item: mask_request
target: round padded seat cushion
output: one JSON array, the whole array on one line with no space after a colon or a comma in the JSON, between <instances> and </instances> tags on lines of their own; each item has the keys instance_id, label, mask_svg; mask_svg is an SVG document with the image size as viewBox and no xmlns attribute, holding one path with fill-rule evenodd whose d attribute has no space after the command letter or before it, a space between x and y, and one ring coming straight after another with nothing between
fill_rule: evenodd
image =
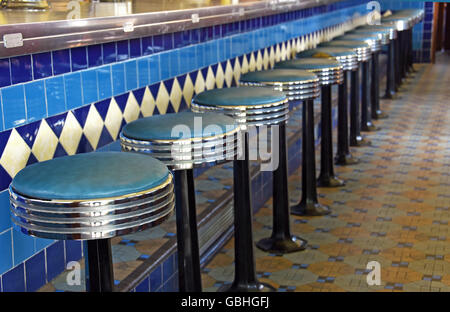
<instances>
[{"instance_id":1,"label":"round padded seat cushion","mask_svg":"<svg viewBox=\"0 0 450 312\"><path fill-rule=\"evenodd\" d=\"M127 138L146 141L165 140L177 140L186 139L207 137L224 134L237 128L238 126L233 118L219 113L205 113L182 112L160 115L156 115L136 120L124 126L122 133ZM177 126L181 126L179 131L175 130ZM186 125L190 131L184 131Z\"/></svg>"},{"instance_id":2,"label":"round padded seat cushion","mask_svg":"<svg viewBox=\"0 0 450 312\"><path fill-rule=\"evenodd\" d=\"M240 81L243 82L279 82L283 83L308 81L317 79L317 76L307 71L291 69L273 69L275 70L258 71L250 72L241 76Z\"/></svg>"},{"instance_id":3,"label":"round padded seat cushion","mask_svg":"<svg viewBox=\"0 0 450 312\"><path fill-rule=\"evenodd\" d=\"M336 57L349 56L356 55L356 54L353 50L349 48L335 47L322 47L318 48L309 50L306 50L297 54L297 57Z\"/></svg>"},{"instance_id":4,"label":"round padded seat cushion","mask_svg":"<svg viewBox=\"0 0 450 312\"><path fill-rule=\"evenodd\" d=\"M219 106L223 107L232 106L246 106L248 107L262 105L268 105L284 101L287 99L285 94L281 91L277 91L272 88L266 87L247 87L244 86L240 87L226 88L220 89L216 89L205 91L195 96L193 100L196 104L211 106Z\"/></svg>"},{"instance_id":5,"label":"round padded seat cushion","mask_svg":"<svg viewBox=\"0 0 450 312\"><path fill-rule=\"evenodd\" d=\"M361 34L355 33L350 33L352 34L348 34L336 37L335 40L355 40L359 41L374 40L378 40L379 38L376 34L370 35L372 34L360 33Z\"/></svg>"},{"instance_id":6,"label":"round padded seat cushion","mask_svg":"<svg viewBox=\"0 0 450 312\"><path fill-rule=\"evenodd\" d=\"M151 189L160 185L168 179L169 171L163 163L147 155L133 153L111 152L93 152L89 153L62 157L30 165L21 170L14 178L11 185L16 192L29 198L51 200L81 200L98 199L123 196Z\"/></svg>"},{"instance_id":7,"label":"round padded seat cushion","mask_svg":"<svg viewBox=\"0 0 450 312\"><path fill-rule=\"evenodd\" d=\"M341 66L339 61L331 59L321 58L302 58L298 59L290 60L280 62L276 64L276 68L291 68L307 70L318 70L322 69L335 68Z\"/></svg>"},{"instance_id":8,"label":"round padded seat cushion","mask_svg":"<svg viewBox=\"0 0 450 312\"><path fill-rule=\"evenodd\" d=\"M356 41L350 40L331 40L333 41L325 42L320 44L321 47L330 46L343 46L355 49L360 48L368 48L370 47L367 43L363 41L359 41L355 40Z\"/></svg>"}]
</instances>

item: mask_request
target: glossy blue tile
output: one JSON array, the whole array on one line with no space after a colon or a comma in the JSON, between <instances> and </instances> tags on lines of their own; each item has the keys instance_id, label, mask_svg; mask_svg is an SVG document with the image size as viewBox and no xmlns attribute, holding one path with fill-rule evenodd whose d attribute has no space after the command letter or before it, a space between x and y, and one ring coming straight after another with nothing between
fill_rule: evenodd
<instances>
[{"instance_id":1,"label":"glossy blue tile","mask_svg":"<svg viewBox=\"0 0 450 312\"><path fill-rule=\"evenodd\" d=\"M39 238L35 238L35 242L36 252L38 252L49 246L55 242L55 240Z\"/></svg>"},{"instance_id":2,"label":"glossy blue tile","mask_svg":"<svg viewBox=\"0 0 450 312\"><path fill-rule=\"evenodd\" d=\"M218 62L218 51L217 53L218 47L218 43L215 39L214 41L207 42L205 45L206 51L205 50L206 61L206 65L210 66L208 65L214 64Z\"/></svg>"},{"instance_id":3,"label":"glossy blue tile","mask_svg":"<svg viewBox=\"0 0 450 312\"><path fill-rule=\"evenodd\" d=\"M52 61L51 52L45 52L43 53L33 54L32 59L33 57L33 75L34 79L38 79L45 78L51 76L52 76L53 72L52 65Z\"/></svg>"},{"instance_id":4,"label":"glossy blue tile","mask_svg":"<svg viewBox=\"0 0 450 312\"><path fill-rule=\"evenodd\" d=\"M100 44L96 44L98 45L91 45L87 47L88 59L88 67L92 67L99 66L103 64L102 49L102 45Z\"/></svg>"},{"instance_id":5,"label":"glossy blue tile","mask_svg":"<svg viewBox=\"0 0 450 312\"><path fill-rule=\"evenodd\" d=\"M200 42L200 29L193 29L189 32L191 32L191 44L196 44Z\"/></svg>"},{"instance_id":6,"label":"glossy blue tile","mask_svg":"<svg viewBox=\"0 0 450 312\"><path fill-rule=\"evenodd\" d=\"M116 63L118 64L113 64L111 67L112 73L113 95L118 95L125 92L125 73L124 64L122 63Z\"/></svg>"},{"instance_id":7,"label":"glossy blue tile","mask_svg":"<svg viewBox=\"0 0 450 312\"><path fill-rule=\"evenodd\" d=\"M129 58L129 45L128 40L122 40L124 41L119 41L115 44L117 44L117 61L121 61L126 60Z\"/></svg>"},{"instance_id":8,"label":"glossy blue tile","mask_svg":"<svg viewBox=\"0 0 450 312\"><path fill-rule=\"evenodd\" d=\"M149 55L154 53L153 44L153 38L152 36L148 36L141 39L141 55Z\"/></svg>"},{"instance_id":9,"label":"glossy blue tile","mask_svg":"<svg viewBox=\"0 0 450 312\"><path fill-rule=\"evenodd\" d=\"M155 53L173 49L173 37L172 33L168 33L170 34L164 34L153 36L153 46Z\"/></svg>"},{"instance_id":10,"label":"glossy blue tile","mask_svg":"<svg viewBox=\"0 0 450 312\"><path fill-rule=\"evenodd\" d=\"M63 271L65 268L64 254L64 250L63 241L58 241L46 249L47 272L47 280L50 281Z\"/></svg>"},{"instance_id":11,"label":"glossy blue tile","mask_svg":"<svg viewBox=\"0 0 450 312\"><path fill-rule=\"evenodd\" d=\"M66 240L65 243L66 260L66 264L72 261L77 261L81 259L82 255L82 242L80 241L70 240Z\"/></svg>"},{"instance_id":12,"label":"glossy blue tile","mask_svg":"<svg viewBox=\"0 0 450 312\"><path fill-rule=\"evenodd\" d=\"M86 47L79 47L75 48L71 48L71 67L72 71L76 71L84 69L86 69L88 65L87 64L87 51Z\"/></svg>"},{"instance_id":13,"label":"glossy blue tile","mask_svg":"<svg viewBox=\"0 0 450 312\"><path fill-rule=\"evenodd\" d=\"M46 91L47 101L48 116L52 116L60 113L66 110L65 93L64 85L64 81L63 77L53 77L45 80L45 87Z\"/></svg>"},{"instance_id":14,"label":"glossy blue tile","mask_svg":"<svg viewBox=\"0 0 450 312\"><path fill-rule=\"evenodd\" d=\"M107 64L111 63L116 62L117 58L116 44L115 42L110 42L112 43L106 43L102 44L103 62L103 64Z\"/></svg>"},{"instance_id":15,"label":"glossy blue tile","mask_svg":"<svg viewBox=\"0 0 450 312\"><path fill-rule=\"evenodd\" d=\"M70 72L71 68L70 51L71 50L66 49L62 50L52 51L53 67L53 71L54 75L57 75L65 73Z\"/></svg>"},{"instance_id":16,"label":"glossy blue tile","mask_svg":"<svg viewBox=\"0 0 450 312\"><path fill-rule=\"evenodd\" d=\"M6 273L2 276L2 287L4 292L24 292L26 291L25 284L24 264L21 264Z\"/></svg>"},{"instance_id":17,"label":"glossy blue tile","mask_svg":"<svg viewBox=\"0 0 450 312\"><path fill-rule=\"evenodd\" d=\"M2 274L7 271L13 266L12 245L12 238L11 229L0 234L0 274Z\"/></svg>"},{"instance_id":18,"label":"glossy blue tile","mask_svg":"<svg viewBox=\"0 0 450 312\"><path fill-rule=\"evenodd\" d=\"M137 64L136 60L133 60L125 62L125 78L126 90L133 90L137 88L138 87L137 80Z\"/></svg>"},{"instance_id":19,"label":"glossy blue tile","mask_svg":"<svg viewBox=\"0 0 450 312\"><path fill-rule=\"evenodd\" d=\"M170 72L170 77L174 77L180 74L179 53L179 49L177 49L169 51Z\"/></svg>"},{"instance_id":20,"label":"glossy blue tile","mask_svg":"<svg viewBox=\"0 0 450 312\"><path fill-rule=\"evenodd\" d=\"M13 233L13 253L14 265L17 265L33 255L35 250L34 238L30 236L16 230L13 230L12 235Z\"/></svg>"},{"instance_id":21,"label":"glossy blue tile","mask_svg":"<svg viewBox=\"0 0 450 312\"><path fill-rule=\"evenodd\" d=\"M97 72L94 68L89 70L83 71L81 74L83 93L83 104L89 104L94 102L98 100L98 91L97 76Z\"/></svg>"},{"instance_id":22,"label":"glossy blue tile","mask_svg":"<svg viewBox=\"0 0 450 312\"><path fill-rule=\"evenodd\" d=\"M64 76L65 89L66 103L67 109L73 109L82 106L83 102L81 90L81 73L71 73Z\"/></svg>"},{"instance_id":23,"label":"glossy blue tile","mask_svg":"<svg viewBox=\"0 0 450 312\"><path fill-rule=\"evenodd\" d=\"M0 233L1 233L10 228L11 228L10 207L9 194L8 190L3 190L5 191L0 192ZM0 258L4 255L0 254L2 255Z\"/></svg>"},{"instance_id":24,"label":"glossy blue tile","mask_svg":"<svg viewBox=\"0 0 450 312\"><path fill-rule=\"evenodd\" d=\"M159 67L160 65L160 79L163 80L170 78L170 70L171 72L170 66L171 64L170 63L169 52L159 53L160 62Z\"/></svg>"},{"instance_id":25,"label":"glossy blue tile","mask_svg":"<svg viewBox=\"0 0 450 312\"><path fill-rule=\"evenodd\" d=\"M149 69L150 79L149 84L152 84L157 82L161 80L160 65L160 55L158 54L154 55L153 55L148 59L149 61Z\"/></svg>"},{"instance_id":26,"label":"glossy blue tile","mask_svg":"<svg viewBox=\"0 0 450 312\"><path fill-rule=\"evenodd\" d=\"M32 80L32 72L31 59L31 55L22 55L24 56L20 56L12 57L10 58L11 70L11 76L12 84L15 84L25 82Z\"/></svg>"},{"instance_id":27,"label":"glossy blue tile","mask_svg":"<svg viewBox=\"0 0 450 312\"><path fill-rule=\"evenodd\" d=\"M177 48L181 48L191 44L191 40L190 36L191 34L190 30L184 30L186 31L177 32L173 34L174 46L175 50Z\"/></svg>"},{"instance_id":28,"label":"glossy blue tile","mask_svg":"<svg viewBox=\"0 0 450 312\"><path fill-rule=\"evenodd\" d=\"M112 95L112 84L111 71L111 67L109 66L103 66L97 69L96 70L97 74L98 86L98 90L99 100L110 98Z\"/></svg>"},{"instance_id":29,"label":"glossy blue tile","mask_svg":"<svg viewBox=\"0 0 450 312\"><path fill-rule=\"evenodd\" d=\"M41 251L25 262L26 280L26 292L34 292L43 286L46 282L45 259L45 255L44 251Z\"/></svg>"},{"instance_id":30,"label":"glossy blue tile","mask_svg":"<svg viewBox=\"0 0 450 312\"><path fill-rule=\"evenodd\" d=\"M0 59L0 88L5 86L9 86L11 83L10 63L8 58L4 58L6 59Z\"/></svg>"},{"instance_id":31,"label":"glossy blue tile","mask_svg":"<svg viewBox=\"0 0 450 312\"><path fill-rule=\"evenodd\" d=\"M140 88L148 85L149 83L149 65L148 58L141 58L137 60L138 72L138 84Z\"/></svg>"},{"instance_id":32,"label":"glossy blue tile","mask_svg":"<svg viewBox=\"0 0 450 312\"><path fill-rule=\"evenodd\" d=\"M129 43L130 57L133 58L138 57L142 55L141 44L141 39L139 38L135 39L130 39Z\"/></svg>"},{"instance_id":33,"label":"glossy blue tile","mask_svg":"<svg viewBox=\"0 0 450 312\"><path fill-rule=\"evenodd\" d=\"M43 80L38 80L40 81L35 81L24 85L25 89L25 97L27 113L27 122L32 122L47 117L47 107L45 99L45 86Z\"/></svg>"},{"instance_id":34,"label":"glossy blue tile","mask_svg":"<svg viewBox=\"0 0 450 312\"><path fill-rule=\"evenodd\" d=\"M180 74L185 73L187 73L197 68L196 46L190 46L180 49L179 54Z\"/></svg>"},{"instance_id":35,"label":"glossy blue tile","mask_svg":"<svg viewBox=\"0 0 450 312\"><path fill-rule=\"evenodd\" d=\"M24 89L23 85L18 85L14 86L8 87L2 89L1 92L2 96L3 116L5 127L7 129L21 125L26 122L26 115L25 104Z\"/></svg>"},{"instance_id":36,"label":"glossy blue tile","mask_svg":"<svg viewBox=\"0 0 450 312\"><path fill-rule=\"evenodd\" d=\"M154 291L158 289L162 284L162 270L161 266L158 266L157 268L153 270L150 274L150 291Z\"/></svg>"}]
</instances>

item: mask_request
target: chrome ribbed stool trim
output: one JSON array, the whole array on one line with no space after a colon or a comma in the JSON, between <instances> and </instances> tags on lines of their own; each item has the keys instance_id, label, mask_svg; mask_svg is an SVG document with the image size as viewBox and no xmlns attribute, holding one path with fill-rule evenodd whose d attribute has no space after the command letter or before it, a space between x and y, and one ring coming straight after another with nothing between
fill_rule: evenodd
<instances>
[{"instance_id":1,"label":"chrome ribbed stool trim","mask_svg":"<svg viewBox=\"0 0 450 312\"><path fill-rule=\"evenodd\" d=\"M269 104L246 106L238 106L234 107L230 106L221 106L198 104L192 100L191 106L191 110L196 113L213 112L219 112L234 118L237 123L243 126L250 125L256 126L273 125L280 124L288 119L289 109L288 98L286 100ZM245 131L245 128L241 129Z\"/></svg>"},{"instance_id":2,"label":"chrome ribbed stool trim","mask_svg":"<svg viewBox=\"0 0 450 312\"><path fill-rule=\"evenodd\" d=\"M378 35L360 34L345 34L334 39L338 40L363 41L370 45L371 52L376 52L380 51L382 47L382 43L381 40Z\"/></svg>"},{"instance_id":3,"label":"chrome ribbed stool trim","mask_svg":"<svg viewBox=\"0 0 450 312\"><path fill-rule=\"evenodd\" d=\"M358 56L351 48L329 47L320 47L310 50L306 50L297 54L297 58L307 57L320 58L324 58L333 59L339 61L342 66L344 71L350 71L357 70L359 65Z\"/></svg>"},{"instance_id":4,"label":"chrome ribbed stool trim","mask_svg":"<svg viewBox=\"0 0 450 312\"><path fill-rule=\"evenodd\" d=\"M322 43L318 46L321 47L343 47L353 49L353 51L357 54L357 58L358 62L363 62L368 61L370 60L372 56L372 52L370 47L367 43L363 41L359 41L335 39L331 41Z\"/></svg>"},{"instance_id":5,"label":"chrome ribbed stool trim","mask_svg":"<svg viewBox=\"0 0 450 312\"><path fill-rule=\"evenodd\" d=\"M406 17L400 17L390 16L381 19L381 23L384 24L391 25L396 27L397 31L404 31L409 29L413 27L415 22L411 19Z\"/></svg>"},{"instance_id":6,"label":"chrome ribbed stool trim","mask_svg":"<svg viewBox=\"0 0 450 312\"><path fill-rule=\"evenodd\" d=\"M154 188L138 193L117 197L99 199L79 200L45 200L27 197L18 193L11 187L9 188L11 205L11 217L15 228L25 234L42 238L72 240L82 240L103 239L137 232L160 224L166 220L172 215L174 208L173 178L170 172L165 182Z\"/></svg>"},{"instance_id":7,"label":"chrome ribbed stool trim","mask_svg":"<svg viewBox=\"0 0 450 312\"><path fill-rule=\"evenodd\" d=\"M161 161L171 169L177 170L186 169L191 169L196 166L206 163L215 164L234 160L240 143L240 135L238 135L241 127L238 127L226 134L209 137L177 140L155 140L151 141L131 139L126 137L121 132L120 138L122 150L126 152L134 152L147 154Z\"/></svg>"},{"instance_id":8,"label":"chrome ribbed stool trim","mask_svg":"<svg viewBox=\"0 0 450 312\"><path fill-rule=\"evenodd\" d=\"M320 91L319 78L305 82L263 82L240 82L240 85L247 86L254 86L261 87L268 86L272 87L276 90L281 91L287 96L289 101L294 101L312 99L316 98L320 96Z\"/></svg>"}]
</instances>

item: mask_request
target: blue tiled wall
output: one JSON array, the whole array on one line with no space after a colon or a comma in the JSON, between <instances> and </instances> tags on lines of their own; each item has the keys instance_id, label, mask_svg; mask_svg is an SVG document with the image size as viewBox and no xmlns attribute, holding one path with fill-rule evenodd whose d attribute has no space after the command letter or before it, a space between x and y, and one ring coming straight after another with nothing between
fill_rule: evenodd
<instances>
[{"instance_id":1,"label":"blue tiled wall","mask_svg":"<svg viewBox=\"0 0 450 312\"><path fill-rule=\"evenodd\" d=\"M413 9L423 9L425 12L424 20L413 28L413 46L415 61L418 62L430 62L431 45L432 35L433 11L433 2L416 1L412 1L386 0L380 0L381 7L382 11L390 10Z\"/></svg>"},{"instance_id":2,"label":"blue tiled wall","mask_svg":"<svg viewBox=\"0 0 450 312\"><path fill-rule=\"evenodd\" d=\"M82 257L82 243L37 239L12 230L9 218L9 206L7 188L15 174L26 165L60 156L92 151L116 140L121 127L126 123L143 116L186 109L193 95L207 88L228 87L236 84L242 71L266 68L275 60L289 58L291 50L302 40L311 40L322 30L342 23L357 15L368 14L365 0L349 0L305 10L258 18L246 21L177 33L155 36L91 46L8 58L0 60L0 98L1 102L0 129L0 274L3 290L33 291L60 273L69 261ZM172 276L166 276L161 289L168 290Z\"/></svg>"}]
</instances>

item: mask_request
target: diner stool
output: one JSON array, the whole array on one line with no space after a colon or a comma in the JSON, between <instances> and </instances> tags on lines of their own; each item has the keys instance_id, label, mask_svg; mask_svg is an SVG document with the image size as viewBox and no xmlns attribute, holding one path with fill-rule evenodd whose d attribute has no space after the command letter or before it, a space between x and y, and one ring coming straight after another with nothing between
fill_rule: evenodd
<instances>
[{"instance_id":1,"label":"diner stool","mask_svg":"<svg viewBox=\"0 0 450 312\"><path fill-rule=\"evenodd\" d=\"M370 62L366 62L362 64L362 74L361 87L362 91L361 112L361 131L371 132L380 130L380 128L373 124L372 122L371 113L370 115L369 110L371 99L370 93L371 87L369 86L375 83L375 81L370 81L371 74L369 73L373 72L373 68L370 68ZM374 57L378 60L379 51L381 50L381 40L378 35L364 34L346 34L335 39L337 40L346 40L363 41L369 44L371 48L372 54L372 61Z\"/></svg>"},{"instance_id":2,"label":"diner stool","mask_svg":"<svg viewBox=\"0 0 450 312\"><path fill-rule=\"evenodd\" d=\"M174 173L175 180L177 240L178 258L179 290L183 292L202 291L201 281L200 260L197 224L193 168L206 164L215 164L233 160L237 153L238 137L240 126L235 123L234 119L224 115L215 113L199 114L191 112L181 112L174 114L156 115L136 120L124 126L120 135L121 144L123 151L146 154L157 158L170 168Z\"/></svg>"},{"instance_id":3,"label":"diner stool","mask_svg":"<svg viewBox=\"0 0 450 312\"><path fill-rule=\"evenodd\" d=\"M371 114L371 118L375 120L380 119L386 118L388 116L380 110L380 82L379 59L380 51L375 51L372 56L371 77L370 90L371 108L370 110ZM357 29L347 33L350 34L375 35L381 40L381 44L389 46L390 42L390 31L385 29Z\"/></svg>"},{"instance_id":4,"label":"diner stool","mask_svg":"<svg viewBox=\"0 0 450 312\"><path fill-rule=\"evenodd\" d=\"M382 97L385 99L395 99L395 66L394 62L395 54L395 40L397 40L397 30L395 26L389 25L364 25L356 29L359 30L380 30L389 32L389 41L387 54L388 58L386 72L386 88L385 95ZM377 113L376 111L377 118L375 119L380 119L389 117L385 113L381 112L379 107L377 107Z\"/></svg>"},{"instance_id":5,"label":"diner stool","mask_svg":"<svg viewBox=\"0 0 450 312\"><path fill-rule=\"evenodd\" d=\"M290 210L289 205L288 178L288 153L286 141L286 121L279 124L278 139L279 149L279 159L278 166L273 172L273 225L271 237L262 239L257 243L257 247L265 251L276 253L286 253L304 250L306 245L306 241L297 237L291 235L289 221ZM319 97L320 91L318 77L312 73L300 70L280 69L272 69L274 70L258 71L252 72L242 75L240 79L240 85L259 87L270 87L283 92L287 95L292 110L298 102L304 102L304 113L308 110L306 101ZM305 125L306 117L303 123L303 145L306 147L307 138L305 136L314 136L314 132L310 133ZM307 153L303 153L303 169L307 170L305 162ZM306 196L306 190L312 185L306 186L307 182L303 181L303 190ZM311 176L315 181L315 166ZM306 174L301 177L306 178ZM314 139L312 141L314 145Z\"/></svg>"},{"instance_id":6,"label":"diner stool","mask_svg":"<svg viewBox=\"0 0 450 312\"><path fill-rule=\"evenodd\" d=\"M360 110L361 103L360 90L360 78L359 76L360 70L351 72L350 83L351 87L350 104L350 146L366 146L371 145L371 141L361 135ZM339 47L350 48L357 53L358 61L362 64L367 63L371 57L371 50L369 45L363 41L343 40L334 40L322 43L318 47Z\"/></svg>"},{"instance_id":7,"label":"diner stool","mask_svg":"<svg viewBox=\"0 0 450 312\"><path fill-rule=\"evenodd\" d=\"M316 184L321 187L339 187L345 185L344 181L337 178L334 173L333 154L332 129L332 85L343 84L343 67L339 61L331 59L321 58L303 58L280 62L276 64L276 68L295 69L300 69L310 71L318 76L321 87L321 159L320 161L321 165L319 177ZM329 211L324 212L329 214Z\"/></svg>"},{"instance_id":8,"label":"diner stool","mask_svg":"<svg viewBox=\"0 0 450 312\"><path fill-rule=\"evenodd\" d=\"M307 50L297 54L297 57L309 57L328 58L335 59L343 65L344 73L343 83L339 85L338 94L338 130L337 153L335 159L335 163L339 165L353 165L359 163L359 160L351 155L349 148L348 117L348 109L349 105L348 94L348 73L359 69L358 58L356 53L351 48L329 47L323 47L314 49Z\"/></svg>"},{"instance_id":9,"label":"diner stool","mask_svg":"<svg viewBox=\"0 0 450 312\"><path fill-rule=\"evenodd\" d=\"M86 290L92 292L110 292L114 290L114 282L110 239L117 236L134 233L162 223L171 216L174 206L174 199L172 175L166 166L158 160L141 155L116 152L100 152L67 156L33 164L22 169L14 178L9 188L11 207L11 215L13 227L25 234L46 239L67 240L87 240L87 246L85 250L86 268Z\"/></svg>"},{"instance_id":10,"label":"diner stool","mask_svg":"<svg viewBox=\"0 0 450 312\"><path fill-rule=\"evenodd\" d=\"M196 95L192 100L191 109L196 112L218 111L235 118L238 124L242 125L243 131L242 149L240 155L234 162L234 224L235 246L235 274L233 283L220 289L226 291L238 291L242 292L257 291L271 291L275 289L269 285L259 282L256 275L253 244L252 223L252 195L249 164L249 127L273 126L282 124L287 120L289 111L289 103L285 94L272 88L242 86L229 88L208 90Z\"/></svg>"}]
</instances>

